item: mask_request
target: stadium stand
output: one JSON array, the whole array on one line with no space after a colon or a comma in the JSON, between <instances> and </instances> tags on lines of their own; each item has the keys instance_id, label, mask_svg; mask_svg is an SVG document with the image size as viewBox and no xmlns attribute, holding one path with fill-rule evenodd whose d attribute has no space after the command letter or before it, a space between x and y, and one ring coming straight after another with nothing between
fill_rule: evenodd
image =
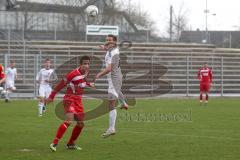
<instances>
[{"instance_id":1,"label":"stadium stand","mask_svg":"<svg viewBox=\"0 0 240 160\"><path fill-rule=\"evenodd\" d=\"M114 9L113 5L113 1L100 0L78 1L64 1L65 3L55 0L33 1L35 0L25 1L18 0L17 3L20 7L10 9L6 11L0 11L0 62L6 66L10 59L15 59L16 61L19 74L19 78L16 83L18 90L15 96L20 97L35 97L37 94L37 85L34 80L37 72L40 68L43 60L46 58L52 59L56 69L63 67L60 72L71 67L76 67L78 56L87 54L94 58L92 71L94 72L102 67L102 62L104 53L96 48L105 36L89 37L89 40L94 42L78 42L85 40L85 33L86 25L92 23L84 18L84 8L90 4L97 5L101 13L95 21L97 24L116 25L120 27L120 40L127 40L134 41L132 47L127 49L121 48L121 52L123 61L121 64L125 79L123 88L126 95L145 96L151 97L156 96L168 96L175 95L190 96L198 94L198 87L197 72L204 62L208 62L214 73L214 84L212 90L212 94L224 96L225 95L240 95L240 49L234 49L218 48L214 45L209 44L177 43L138 43L146 41L146 31L141 32L125 12ZM100 79L98 87L106 91L107 82L102 79ZM149 40L157 42L162 39L155 39L150 35ZM66 68L62 65L66 63Z\"/></svg>"},{"instance_id":2,"label":"stadium stand","mask_svg":"<svg viewBox=\"0 0 240 160\"><path fill-rule=\"evenodd\" d=\"M124 91L129 95L134 94L140 97L146 95L150 96L176 95L189 96L197 94L199 89L198 85L197 72L203 63L204 62L208 62L209 66L213 69L214 75L214 86L211 92L216 95L227 95L231 94L238 95L240 94L240 61L240 50L236 49L227 49L217 48L213 45L194 44L154 43L133 43L132 47L127 49L121 49L122 55L125 55L127 60L122 64L123 73L125 74L125 80ZM42 41L11 41L10 45L8 41L0 41L0 56L3 57L5 64L10 59L14 59L16 60L20 78L17 81L16 85L18 89L18 94L15 96L24 97L24 96L31 97L36 96L37 90L36 84L34 80L36 73L40 68L42 61L46 58L52 58L56 68L72 58L87 54L103 60L104 52L96 49L96 46L100 44L99 42ZM103 79L98 82L99 83L98 87L102 89L106 89L106 83ZM95 65L93 60L93 71L98 69L103 64L97 64ZM77 66L76 60L73 66ZM134 88L137 86L142 86L139 88Z\"/></svg>"}]
</instances>

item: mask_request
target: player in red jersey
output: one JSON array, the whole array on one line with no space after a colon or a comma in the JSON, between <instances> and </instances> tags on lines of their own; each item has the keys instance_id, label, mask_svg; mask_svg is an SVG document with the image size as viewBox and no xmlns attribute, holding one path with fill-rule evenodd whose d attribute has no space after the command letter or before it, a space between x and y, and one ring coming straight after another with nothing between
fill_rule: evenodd
<instances>
[{"instance_id":1,"label":"player in red jersey","mask_svg":"<svg viewBox=\"0 0 240 160\"><path fill-rule=\"evenodd\" d=\"M74 144L76 140L80 134L84 126L83 119L84 121L84 109L82 101L82 96L84 89L84 87L94 87L94 83L90 83L86 81L86 77L88 76L89 72L90 58L87 56L83 56L80 60L80 67L76 69L73 70L64 77L55 87L51 93L46 101L47 103L52 102L56 94L67 85L67 89L65 94L63 98L63 102L65 113L66 120L60 125L58 129L55 137L53 141L50 145L50 149L53 151L56 151L58 143L73 120L76 120L77 124L76 125L73 129L72 134L67 144L67 149L75 149L80 150L82 149Z\"/></svg>"},{"instance_id":2,"label":"player in red jersey","mask_svg":"<svg viewBox=\"0 0 240 160\"><path fill-rule=\"evenodd\" d=\"M4 68L0 63L0 96L2 96L4 89L4 84L6 77L4 73Z\"/></svg>"},{"instance_id":3,"label":"player in red jersey","mask_svg":"<svg viewBox=\"0 0 240 160\"><path fill-rule=\"evenodd\" d=\"M200 82L200 105L202 105L203 100L203 96L204 92L206 94L205 103L207 105L209 97L208 95L212 82L212 71L209 67L208 69L208 64L206 63L205 62L203 66L200 70L199 68L198 74L198 78Z\"/></svg>"},{"instance_id":4,"label":"player in red jersey","mask_svg":"<svg viewBox=\"0 0 240 160\"><path fill-rule=\"evenodd\" d=\"M5 80L4 67L3 68L2 64L0 64L0 84L2 84Z\"/></svg>"}]
</instances>

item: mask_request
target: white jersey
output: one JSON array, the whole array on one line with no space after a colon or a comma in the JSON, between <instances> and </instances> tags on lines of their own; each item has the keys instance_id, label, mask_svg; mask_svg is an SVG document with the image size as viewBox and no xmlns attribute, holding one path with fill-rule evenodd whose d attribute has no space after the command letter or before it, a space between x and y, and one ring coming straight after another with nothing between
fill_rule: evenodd
<instances>
[{"instance_id":1,"label":"white jersey","mask_svg":"<svg viewBox=\"0 0 240 160\"><path fill-rule=\"evenodd\" d=\"M15 80L16 75L17 77L17 69L15 68L8 67L5 72L6 76L6 81L9 81L14 82Z\"/></svg>"},{"instance_id":2,"label":"white jersey","mask_svg":"<svg viewBox=\"0 0 240 160\"><path fill-rule=\"evenodd\" d=\"M120 58L119 49L117 48L113 48L109 50L108 50L105 56L105 62L106 68L110 63L112 68L112 69L110 73L107 74L108 86L108 99L113 100L113 99L117 99L123 97L123 95L121 91L122 81L122 75L120 67Z\"/></svg>"},{"instance_id":3,"label":"white jersey","mask_svg":"<svg viewBox=\"0 0 240 160\"><path fill-rule=\"evenodd\" d=\"M50 86L49 82L52 78L53 74L55 74L54 71L54 69L48 69L42 68L44 69L41 69L38 73L36 77L36 80L39 81L40 85L45 85Z\"/></svg>"},{"instance_id":4,"label":"white jersey","mask_svg":"<svg viewBox=\"0 0 240 160\"><path fill-rule=\"evenodd\" d=\"M120 66L120 55L119 50L118 48L114 48L109 50L108 50L105 56L105 64L106 68L109 64L112 64L112 71L109 73L108 73L107 77L112 79L112 78L116 79L114 78L120 78L122 76Z\"/></svg>"}]
</instances>

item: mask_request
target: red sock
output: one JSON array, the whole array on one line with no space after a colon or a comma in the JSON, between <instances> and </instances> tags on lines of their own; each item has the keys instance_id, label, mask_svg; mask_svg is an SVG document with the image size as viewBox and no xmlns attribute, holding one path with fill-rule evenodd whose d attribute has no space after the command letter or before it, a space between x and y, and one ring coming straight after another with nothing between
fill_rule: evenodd
<instances>
[{"instance_id":1,"label":"red sock","mask_svg":"<svg viewBox=\"0 0 240 160\"><path fill-rule=\"evenodd\" d=\"M69 125L69 123L65 122L61 124L58 129L55 137L53 142L54 144L58 144L58 142L62 137L67 129Z\"/></svg>"},{"instance_id":2,"label":"red sock","mask_svg":"<svg viewBox=\"0 0 240 160\"><path fill-rule=\"evenodd\" d=\"M200 94L200 101L202 101L202 94Z\"/></svg>"},{"instance_id":3,"label":"red sock","mask_svg":"<svg viewBox=\"0 0 240 160\"><path fill-rule=\"evenodd\" d=\"M77 125L73 128L72 133L72 134L67 144L74 144L75 140L77 139L81 132L83 128L83 126L80 127Z\"/></svg>"},{"instance_id":4,"label":"red sock","mask_svg":"<svg viewBox=\"0 0 240 160\"><path fill-rule=\"evenodd\" d=\"M206 101L208 101L208 94L206 94Z\"/></svg>"}]
</instances>

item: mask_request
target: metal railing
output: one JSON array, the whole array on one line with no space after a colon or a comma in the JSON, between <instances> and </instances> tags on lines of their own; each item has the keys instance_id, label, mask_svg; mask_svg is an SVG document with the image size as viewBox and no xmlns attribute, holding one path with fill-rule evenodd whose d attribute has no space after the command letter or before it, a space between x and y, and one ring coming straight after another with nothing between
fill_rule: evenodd
<instances>
[{"instance_id":1,"label":"metal railing","mask_svg":"<svg viewBox=\"0 0 240 160\"><path fill-rule=\"evenodd\" d=\"M204 62L208 62L209 66L213 71L213 85L210 93L217 96L240 96L240 55L232 57L233 56L167 56L155 55L148 56L126 55L122 55L124 60L121 62L121 66L124 78L123 85L123 92L127 95L138 97L148 97L171 96L193 96L199 94L199 84L197 76L198 69L200 68ZM37 51L36 54L0 54L0 63L4 63L6 67L10 59L14 59L16 62L16 67L18 71L19 78L16 82L17 92L13 95L16 97L36 97L38 93L38 87L35 80L36 75L42 66L44 59L49 57L52 61L54 66L59 74L59 78L68 71L78 66L79 56L67 54L66 55L50 54L41 54ZM91 71L93 72L91 76L99 71L103 64L103 56L97 56L92 53ZM106 91L107 89L107 82L105 76L97 82L98 89ZM94 91L90 93L94 95Z\"/></svg>"}]
</instances>

